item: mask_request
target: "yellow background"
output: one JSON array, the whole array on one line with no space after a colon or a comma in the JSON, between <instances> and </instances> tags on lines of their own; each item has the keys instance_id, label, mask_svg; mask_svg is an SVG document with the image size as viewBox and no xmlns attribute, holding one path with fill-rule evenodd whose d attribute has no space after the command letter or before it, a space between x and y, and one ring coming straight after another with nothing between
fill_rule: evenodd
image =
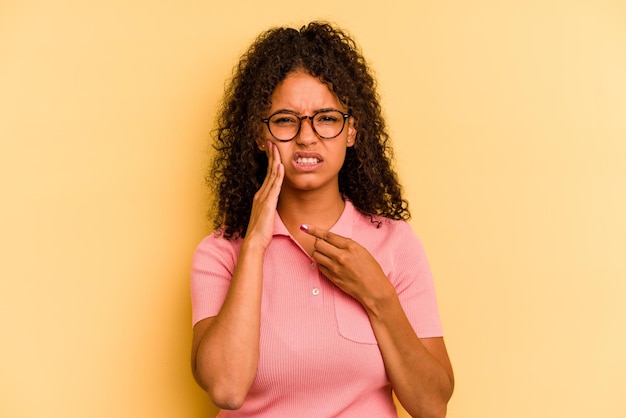
<instances>
[{"instance_id":1,"label":"yellow background","mask_svg":"<svg viewBox=\"0 0 626 418\"><path fill-rule=\"evenodd\" d=\"M414 216L412 224L425 243L436 279L443 322L458 384L447 415L453 418L626 417L624 386L626 379L626 268L624 263L626 223L626 4L622 0L438 1L231 1L115 0L108 2L0 0L0 416L13 418L207 417L214 413L189 373L190 315L188 280L191 252L210 227L205 219L208 196L203 184L212 119L226 79L239 56L257 33L271 25L303 23L314 18L332 19L355 35L376 74L397 154L397 164Z\"/></svg>"}]
</instances>

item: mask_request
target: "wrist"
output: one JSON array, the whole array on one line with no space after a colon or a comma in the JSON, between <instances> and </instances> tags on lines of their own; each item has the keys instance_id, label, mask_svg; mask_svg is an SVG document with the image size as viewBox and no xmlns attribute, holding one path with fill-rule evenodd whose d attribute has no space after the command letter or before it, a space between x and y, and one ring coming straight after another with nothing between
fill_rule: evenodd
<instances>
[{"instance_id":1,"label":"wrist","mask_svg":"<svg viewBox=\"0 0 626 418\"><path fill-rule=\"evenodd\" d=\"M242 243L240 252L250 254L264 255L265 251L266 251L268 246L269 246L269 242L265 239L255 237L251 235L247 235L244 239Z\"/></svg>"},{"instance_id":2,"label":"wrist","mask_svg":"<svg viewBox=\"0 0 626 418\"><path fill-rule=\"evenodd\" d=\"M385 317L387 312L395 306L395 305L400 303L394 288L389 282L388 285L383 287L380 291L366 298L361 302L368 315L372 320L376 319L380 320Z\"/></svg>"}]
</instances>

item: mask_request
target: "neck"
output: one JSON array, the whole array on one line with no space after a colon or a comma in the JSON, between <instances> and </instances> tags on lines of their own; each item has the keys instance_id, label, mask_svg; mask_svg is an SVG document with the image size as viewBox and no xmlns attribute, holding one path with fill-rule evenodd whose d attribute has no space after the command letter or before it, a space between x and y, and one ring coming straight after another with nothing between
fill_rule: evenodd
<instances>
[{"instance_id":1,"label":"neck","mask_svg":"<svg viewBox=\"0 0 626 418\"><path fill-rule=\"evenodd\" d=\"M343 211L345 205L341 194L337 191L332 194L315 191L291 193L284 190L281 194L277 209L282 221L285 225L292 233L299 229L301 224L313 225L325 229L331 228L336 222Z\"/></svg>"}]
</instances>

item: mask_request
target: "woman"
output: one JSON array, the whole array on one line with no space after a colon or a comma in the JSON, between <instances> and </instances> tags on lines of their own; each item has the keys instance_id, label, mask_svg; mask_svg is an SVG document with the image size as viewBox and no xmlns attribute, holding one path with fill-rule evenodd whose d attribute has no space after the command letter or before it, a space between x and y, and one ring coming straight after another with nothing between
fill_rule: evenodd
<instances>
[{"instance_id":1,"label":"woman","mask_svg":"<svg viewBox=\"0 0 626 418\"><path fill-rule=\"evenodd\" d=\"M413 417L443 417L453 389L453 373L442 336L432 279L422 246L406 221L410 215L391 163L391 152L374 81L352 38L329 24L314 22L300 29L278 28L263 33L243 56L227 90L218 124L214 161L208 180L215 190L214 232L202 241L195 252L192 269L193 344L192 367L195 378L221 411L219 416L318 417L397 417L391 391Z\"/></svg>"}]
</instances>

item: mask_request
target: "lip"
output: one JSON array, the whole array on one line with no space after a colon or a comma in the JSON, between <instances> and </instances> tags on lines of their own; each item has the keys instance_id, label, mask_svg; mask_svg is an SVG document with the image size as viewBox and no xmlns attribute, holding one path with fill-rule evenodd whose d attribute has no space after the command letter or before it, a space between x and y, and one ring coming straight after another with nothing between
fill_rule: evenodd
<instances>
[{"instance_id":1,"label":"lip","mask_svg":"<svg viewBox=\"0 0 626 418\"><path fill-rule=\"evenodd\" d=\"M308 172L313 171L317 169L321 166L323 162L323 158L319 153L313 152L298 151L293 155L292 163L296 170L303 172ZM306 163L302 162L302 159L315 159L318 161L313 163L307 162Z\"/></svg>"}]
</instances>

